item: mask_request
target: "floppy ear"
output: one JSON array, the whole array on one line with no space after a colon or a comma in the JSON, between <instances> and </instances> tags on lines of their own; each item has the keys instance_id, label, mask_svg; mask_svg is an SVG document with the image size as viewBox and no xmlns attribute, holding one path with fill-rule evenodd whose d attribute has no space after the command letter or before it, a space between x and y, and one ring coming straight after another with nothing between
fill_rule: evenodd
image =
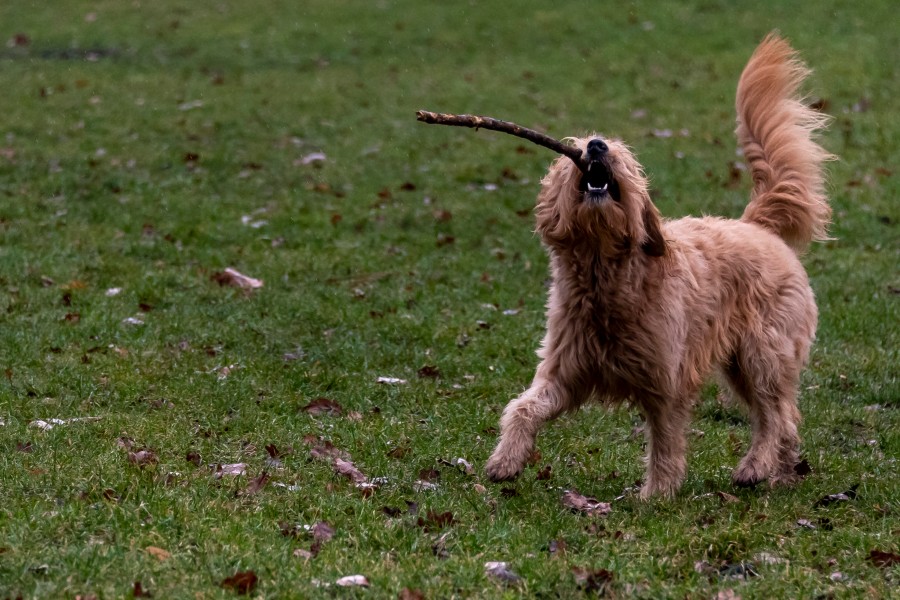
<instances>
[{"instance_id":1,"label":"floppy ear","mask_svg":"<svg viewBox=\"0 0 900 600\"><path fill-rule=\"evenodd\" d=\"M644 207L642 217L646 237L642 243L641 248L647 255L655 257L662 257L666 252L666 243L662 233L660 217L652 204L648 203Z\"/></svg>"}]
</instances>

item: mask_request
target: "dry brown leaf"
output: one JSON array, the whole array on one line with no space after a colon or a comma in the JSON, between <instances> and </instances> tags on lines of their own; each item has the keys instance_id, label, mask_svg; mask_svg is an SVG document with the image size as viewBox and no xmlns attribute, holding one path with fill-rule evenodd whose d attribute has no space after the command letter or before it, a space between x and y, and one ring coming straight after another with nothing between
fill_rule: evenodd
<instances>
[{"instance_id":1,"label":"dry brown leaf","mask_svg":"<svg viewBox=\"0 0 900 600\"><path fill-rule=\"evenodd\" d=\"M614 576L613 573L605 569L587 569L575 566L571 569L578 584L586 591L596 592L598 596L604 595Z\"/></svg>"},{"instance_id":2,"label":"dry brown leaf","mask_svg":"<svg viewBox=\"0 0 900 600\"><path fill-rule=\"evenodd\" d=\"M263 489L268 482L270 477L264 469L261 474L255 478L251 480L241 495L252 495L257 493Z\"/></svg>"},{"instance_id":3,"label":"dry brown leaf","mask_svg":"<svg viewBox=\"0 0 900 600\"><path fill-rule=\"evenodd\" d=\"M869 552L868 560L875 566L881 568L889 568L896 565L900 565L900 555L889 551L885 551L874 549Z\"/></svg>"},{"instance_id":4,"label":"dry brown leaf","mask_svg":"<svg viewBox=\"0 0 900 600\"><path fill-rule=\"evenodd\" d=\"M346 460L342 458L335 458L333 465L335 472L349 478L355 483L362 483L367 480L366 476L349 460Z\"/></svg>"},{"instance_id":5,"label":"dry brown leaf","mask_svg":"<svg viewBox=\"0 0 900 600\"><path fill-rule=\"evenodd\" d=\"M147 553L162 561L169 560L167 559L171 558L171 553L164 549L159 547L153 546L149 546L144 549Z\"/></svg>"},{"instance_id":6,"label":"dry brown leaf","mask_svg":"<svg viewBox=\"0 0 900 600\"><path fill-rule=\"evenodd\" d=\"M601 502L591 497L587 497L573 490L570 490L565 492L562 498L562 504L566 507L578 512L590 515L605 515L609 513L611 509L611 503Z\"/></svg>"},{"instance_id":7,"label":"dry brown leaf","mask_svg":"<svg viewBox=\"0 0 900 600\"><path fill-rule=\"evenodd\" d=\"M158 462L158 458L154 451L149 449L142 449L135 452L128 452L127 457L129 462L141 468L147 466L156 464Z\"/></svg>"},{"instance_id":8,"label":"dry brown leaf","mask_svg":"<svg viewBox=\"0 0 900 600\"><path fill-rule=\"evenodd\" d=\"M403 588L400 592L398 596L398 600L425 600L425 595L421 590L417 589Z\"/></svg>"},{"instance_id":9,"label":"dry brown leaf","mask_svg":"<svg viewBox=\"0 0 900 600\"><path fill-rule=\"evenodd\" d=\"M244 595L250 593L256 586L258 582L258 578L254 571L250 570L242 572L238 572L231 576L224 579L220 584L222 588L232 589L238 594Z\"/></svg>"},{"instance_id":10,"label":"dry brown leaf","mask_svg":"<svg viewBox=\"0 0 900 600\"><path fill-rule=\"evenodd\" d=\"M321 459L342 458L347 460L351 459L349 453L336 447L329 440L325 440L320 444L316 445L310 449L310 456L315 459Z\"/></svg>"},{"instance_id":11,"label":"dry brown leaf","mask_svg":"<svg viewBox=\"0 0 900 600\"><path fill-rule=\"evenodd\" d=\"M456 524L456 520L455 520L452 512L448 511L441 513L434 511L428 511L426 518L420 517L417 520L417 525L423 528L426 532L437 531Z\"/></svg>"},{"instance_id":12,"label":"dry brown leaf","mask_svg":"<svg viewBox=\"0 0 900 600\"><path fill-rule=\"evenodd\" d=\"M304 407L301 407L301 410L313 416L327 415L330 416L340 416L343 412L343 407L338 403L323 396L312 401Z\"/></svg>"},{"instance_id":13,"label":"dry brown leaf","mask_svg":"<svg viewBox=\"0 0 900 600\"><path fill-rule=\"evenodd\" d=\"M134 581L133 585L132 596L135 598L145 598L152 597L152 594L147 590L143 589L142 585L140 581Z\"/></svg>"}]
</instances>

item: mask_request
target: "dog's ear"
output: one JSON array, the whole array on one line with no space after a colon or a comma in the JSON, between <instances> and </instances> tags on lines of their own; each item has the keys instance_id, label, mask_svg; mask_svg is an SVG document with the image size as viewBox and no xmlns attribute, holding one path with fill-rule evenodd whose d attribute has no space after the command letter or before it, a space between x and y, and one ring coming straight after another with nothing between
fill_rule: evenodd
<instances>
[{"instance_id":1,"label":"dog's ear","mask_svg":"<svg viewBox=\"0 0 900 600\"><path fill-rule=\"evenodd\" d=\"M658 257L665 255L666 251L666 243L662 233L660 217L652 204L648 203L644 206L643 215L643 223L646 236L641 245L641 249L649 256Z\"/></svg>"}]
</instances>

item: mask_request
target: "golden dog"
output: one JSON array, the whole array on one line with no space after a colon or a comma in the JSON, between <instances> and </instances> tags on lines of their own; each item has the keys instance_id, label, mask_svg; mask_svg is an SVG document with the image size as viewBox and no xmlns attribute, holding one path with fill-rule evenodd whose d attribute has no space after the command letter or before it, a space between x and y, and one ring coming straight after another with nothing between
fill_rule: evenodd
<instances>
[{"instance_id":1,"label":"golden dog","mask_svg":"<svg viewBox=\"0 0 900 600\"><path fill-rule=\"evenodd\" d=\"M499 442L485 468L495 482L517 477L533 450L536 434L545 422L592 399L610 403L628 401L639 407L645 419L648 444L647 471L640 497L675 494L686 471L686 435L692 409L704 381L718 369L748 407L752 429L752 444L732 475L736 486L794 481L799 441L798 383L816 331L817 309L806 273L798 257L812 240L824 240L831 212L824 193L823 162L831 157L814 139L828 118L807 107L796 94L809 72L786 41L771 33L754 52L740 79L737 91L737 137L754 179L749 203L740 221L711 217L662 220L648 193L648 181L634 155L623 142L594 135L574 140L587 166L583 172L567 157L557 159L543 180L536 210L537 231L549 252L552 278L548 301L546 334L538 354L541 359L531 386L504 409Z\"/></svg>"}]
</instances>

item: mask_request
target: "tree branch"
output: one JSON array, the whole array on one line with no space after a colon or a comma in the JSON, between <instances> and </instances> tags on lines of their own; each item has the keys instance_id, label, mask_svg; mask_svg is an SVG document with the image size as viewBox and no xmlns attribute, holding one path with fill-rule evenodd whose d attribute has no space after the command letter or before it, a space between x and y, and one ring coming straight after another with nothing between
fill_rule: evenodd
<instances>
[{"instance_id":1,"label":"tree branch","mask_svg":"<svg viewBox=\"0 0 900 600\"><path fill-rule=\"evenodd\" d=\"M468 127L477 129L482 128L510 134L527 140L570 158L580 170L585 171L586 167L582 160L582 151L575 147L564 143L534 130L520 126L514 123L477 115L459 115L418 110L416 114L417 120L430 124L436 124Z\"/></svg>"}]
</instances>

